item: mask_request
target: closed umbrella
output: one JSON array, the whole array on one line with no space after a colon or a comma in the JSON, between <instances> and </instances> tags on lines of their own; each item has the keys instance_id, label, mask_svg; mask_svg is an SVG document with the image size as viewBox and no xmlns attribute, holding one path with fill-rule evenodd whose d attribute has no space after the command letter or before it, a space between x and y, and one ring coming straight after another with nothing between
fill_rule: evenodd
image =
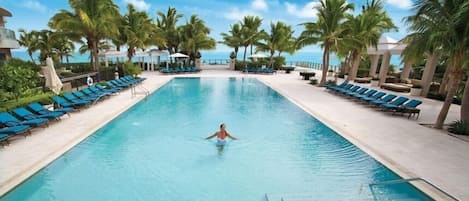
<instances>
[{"instance_id":1,"label":"closed umbrella","mask_svg":"<svg viewBox=\"0 0 469 201\"><path fill-rule=\"evenodd\" d=\"M49 56L46 60L46 67L44 68L44 72L46 80L45 86L47 87L54 92L54 93L59 94L61 90L63 85L60 79L56 73L52 59Z\"/></svg>"}]
</instances>

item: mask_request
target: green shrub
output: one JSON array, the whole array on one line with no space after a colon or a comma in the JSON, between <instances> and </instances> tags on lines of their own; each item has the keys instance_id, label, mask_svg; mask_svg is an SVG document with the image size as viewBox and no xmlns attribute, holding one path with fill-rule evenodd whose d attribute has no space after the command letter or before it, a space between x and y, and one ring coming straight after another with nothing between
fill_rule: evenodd
<instances>
[{"instance_id":1,"label":"green shrub","mask_svg":"<svg viewBox=\"0 0 469 201\"><path fill-rule=\"evenodd\" d=\"M335 86L337 86L337 84L336 80L327 80L326 83L326 85Z\"/></svg>"},{"instance_id":2,"label":"green shrub","mask_svg":"<svg viewBox=\"0 0 469 201\"><path fill-rule=\"evenodd\" d=\"M0 87L3 91L12 95L16 99L20 98L20 96L24 94L30 90L36 87L40 84L40 80L35 64L16 59L12 59L7 61L4 65L0 67Z\"/></svg>"},{"instance_id":3,"label":"green shrub","mask_svg":"<svg viewBox=\"0 0 469 201\"><path fill-rule=\"evenodd\" d=\"M412 88L419 89L423 88L422 87L422 85L418 83L414 83L413 85L412 83Z\"/></svg>"},{"instance_id":4,"label":"green shrub","mask_svg":"<svg viewBox=\"0 0 469 201\"><path fill-rule=\"evenodd\" d=\"M236 57L236 53L233 51L231 52L229 57L231 58L229 59L235 59Z\"/></svg>"},{"instance_id":5,"label":"green shrub","mask_svg":"<svg viewBox=\"0 0 469 201\"><path fill-rule=\"evenodd\" d=\"M284 65L286 64L286 60L285 57L281 56L277 57L272 58L274 59L273 65L274 69L279 69Z\"/></svg>"},{"instance_id":6,"label":"green shrub","mask_svg":"<svg viewBox=\"0 0 469 201\"><path fill-rule=\"evenodd\" d=\"M369 74L369 69L365 68L359 68L357 72L357 77L364 78L362 77L367 77Z\"/></svg>"},{"instance_id":7,"label":"green shrub","mask_svg":"<svg viewBox=\"0 0 469 201\"><path fill-rule=\"evenodd\" d=\"M7 111L9 111L15 108L20 107L24 107L28 105L29 103L34 102L38 102L42 104L51 104L52 102L51 97L55 95L56 94L50 93L43 93L23 98L19 98L16 102L16 100L12 100L5 102L1 103L0 108L0 112Z\"/></svg>"},{"instance_id":8,"label":"green shrub","mask_svg":"<svg viewBox=\"0 0 469 201\"><path fill-rule=\"evenodd\" d=\"M127 62L122 65L123 67L124 75L137 75L141 73L141 68L138 66L131 62Z\"/></svg>"},{"instance_id":9,"label":"green shrub","mask_svg":"<svg viewBox=\"0 0 469 201\"><path fill-rule=\"evenodd\" d=\"M448 131L455 134L464 135L469 135L469 122L465 122L461 120L457 121L455 121L450 124L448 128Z\"/></svg>"}]
</instances>

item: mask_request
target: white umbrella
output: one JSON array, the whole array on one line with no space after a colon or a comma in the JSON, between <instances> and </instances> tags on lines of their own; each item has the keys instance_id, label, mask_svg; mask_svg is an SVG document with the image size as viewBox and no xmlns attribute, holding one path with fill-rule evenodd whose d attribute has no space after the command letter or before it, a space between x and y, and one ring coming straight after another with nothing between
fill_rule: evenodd
<instances>
[{"instance_id":1,"label":"white umbrella","mask_svg":"<svg viewBox=\"0 0 469 201\"><path fill-rule=\"evenodd\" d=\"M264 54L260 53L255 53L257 54L253 54L249 56L247 57L249 58L267 58L268 56Z\"/></svg>"},{"instance_id":2,"label":"white umbrella","mask_svg":"<svg viewBox=\"0 0 469 201\"><path fill-rule=\"evenodd\" d=\"M176 58L187 58L190 56L180 53L175 53L170 55L169 56L169 57Z\"/></svg>"},{"instance_id":3,"label":"white umbrella","mask_svg":"<svg viewBox=\"0 0 469 201\"><path fill-rule=\"evenodd\" d=\"M52 59L49 56L46 60L46 67L44 68L44 72L46 80L45 86L52 90L54 93L59 94L63 85L60 79L56 73Z\"/></svg>"}]
</instances>

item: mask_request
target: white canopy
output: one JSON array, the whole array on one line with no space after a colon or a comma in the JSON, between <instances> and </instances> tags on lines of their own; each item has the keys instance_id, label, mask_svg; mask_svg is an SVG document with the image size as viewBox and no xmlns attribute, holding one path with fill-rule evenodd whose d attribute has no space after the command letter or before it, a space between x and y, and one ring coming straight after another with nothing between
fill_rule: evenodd
<instances>
[{"instance_id":1,"label":"white canopy","mask_svg":"<svg viewBox=\"0 0 469 201\"><path fill-rule=\"evenodd\" d=\"M367 48L367 52L368 54L377 55L381 55L389 51L399 44L398 41L390 37L386 36L381 36L381 38L379 40L377 47L369 47Z\"/></svg>"},{"instance_id":2,"label":"white canopy","mask_svg":"<svg viewBox=\"0 0 469 201\"><path fill-rule=\"evenodd\" d=\"M103 52L101 52L97 55L100 57L108 58L119 57L127 57L127 53L126 52L122 52L115 50L107 50Z\"/></svg>"},{"instance_id":3,"label":"white canopy","mask_svg":"<svg viewBox=\"0 0 469 201\"><path fill-rule=\"evenodd\" d=\"M249 56L247 57L249 58L267 58L268 56L262 53L255 53L257 54L253 54Z\"/></svg>"},{"instance_id":4,"label":"white canopy","mask_svg":"<svg viewBox=\"0 0 469 201\"><path fill-rule=\"evenodd\" d=\"M190 56L180 53L175 53L173 54L172 54L168 57L177 58L187 58Z\"/></svg>"},{"instance_id":5,"label":"white canopy","mask_svg":"<svg viewBox=\"0 0 469 201\"><path fill-rule=\"evenodd\" d=\"M47 66L43 67L43 72L45 76L46 80L45 86L52 90L54 93L59 94L63 85L60 79L56 73L52 59L49 56L46 60L46 65Z\"/></svg>"}]
</instances>

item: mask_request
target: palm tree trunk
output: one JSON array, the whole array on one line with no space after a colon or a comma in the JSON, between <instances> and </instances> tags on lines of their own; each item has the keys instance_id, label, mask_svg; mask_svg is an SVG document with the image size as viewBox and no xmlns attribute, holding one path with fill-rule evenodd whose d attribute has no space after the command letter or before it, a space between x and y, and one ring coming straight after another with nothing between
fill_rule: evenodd
<instances>
[{"instance_id":1,"label":"palm tree trunk","mask_svg":"<svg viewBox=\"0 0 469 201\"><path fill-rule=\"evenodd\" d=\"M99 64L98 50L98 46L99 40L94 40L92 46L93 44L92 53L93 53L92 56L94 58L93 61L93 69L96 71L98 71L96 79L96 81L100 81Z\"/></svg>"},{"instance_id":2,"label":"palm tree trunk","mask_svg":"<svg viewBox=\"0 0 469 201\"><path fill-rule=\"evenodd\" d=\"M449 62L448 65L446 69L442 80L440 85L438 93L441 94L445 94L447 90L447 85L449 81L449 76L451 69L452 66Z\"/></svg>"},{"instance_id":3,"label":"palm tree trunk","mask_svg":"<svg viewBox=\"0 0 469 201\"><path fill-rule=\"evenodd\" d=\"M248 46L245 46L243 58L243 66L247 65L246 64L245 62L247 49Z\"/></svg>"},{"instance_id":4,"label":"palm tree trunk","mask_svg":"<svg viewBox=\"0 0 469 201\"><path fill-rule=\"evenodd\" d=\"M459 84L462 79L463 75L462 62L463 58L461 53L454 63L450 61L450 63L454 64L451 68L451 72L449 76L450 77L449 82L448 88L448 92L446 96L445 101L441 109L436 122L435 124L435 128L440 129L442 129L450 107L453 100L454 95L455 95L458 88Z\"/></svg>"},{"instance_id":5,"label":"palm tree trunk","mask_svg":"<svg viewBox=\"0 0 469 201\"><path fill-rule=\"evenodd\" d=\"M32 56L32 52L30 51L28 51L28 54L32 62L35 63L33 57Z\"/></svg>"},{"instance_id":6,"label":"palm tree trunk","mask_svg":"<svg viewBox=\"0 0 469 201\"><path fill-rule=\"evenodd\" d=\"M329 62L329 46L330 46L328 42L326 42L324 46L323 58L323 62L322 75L320 83L318 85L319 87L323 87L325 85L326 81L327 74L328 70Z\"/></svg>"},{"instance_id":7,"label":"palm tree trunk","mask_svg":"<svg viewBox=\"0 0 469 201\"><path fill-rule=\"evenodd\" d=\"M236 47L234 48L236 57L237 57L238 52L239 48L240 47Z\"/></svg>"},{"instance_id":8,"label":"palm tree trunk","mask_svg":"<svg viewBox=\"0 0 469 201\"><path fill-rule=\"evenodd\" d=\"M360 52L356 51L353 51L352 56L353 60L352 61L352 66L351 70L350 70L346 81L353 80L356 78L360 62L360 56L361 58Z\"/></svg>"},{"instance_id":9,"label":"palm tree trunk","mask_svg":"<svg viewBox=\"0 0 469 201\"><path fill-rule=\"evenodd\" d=\"M465 122L469 122L469 79L467 79L466 82L464 91L463 96L461 103L461 112L460 110L461 116L461 120Z\"/></svg>"},{"instance_id":10,"label":"palm tree trunk","mask_svg":"<svg viewBox=\"0 0 469 201\"><path fill-rule=\"evenodd\" d=\"M268 67L273 67L273 56L275 52L273 51L271 51L269 63Z\"/></svg>"},{"instance_id":11,"label":"palm tree trunk","mask_svg":"<svg viewBox=\"0 0 469 201\"><path fill-rule=\"evenodd\" d=\"M253 44L251 44L250 47L250 53L252 56L253 50Z\"/></svg>"}]
</instances>

